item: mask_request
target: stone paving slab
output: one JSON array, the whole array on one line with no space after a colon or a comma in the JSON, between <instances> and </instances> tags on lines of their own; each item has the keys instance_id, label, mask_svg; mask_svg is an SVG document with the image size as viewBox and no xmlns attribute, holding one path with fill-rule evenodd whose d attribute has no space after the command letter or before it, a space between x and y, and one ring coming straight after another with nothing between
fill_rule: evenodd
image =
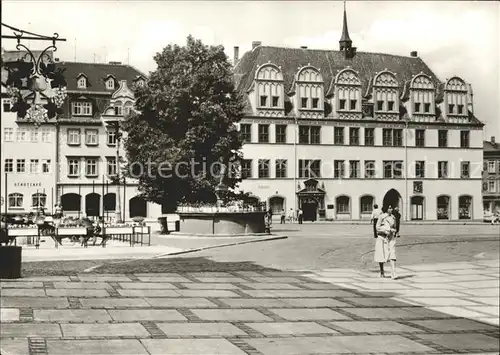
<instances>
[{"instance_id":1,"label":"stone paving slab","mask_svg":"<svg viewBox=\"0 0 500 355\"><path fill-rule=\"evenodd\" d=\"M334 330L320 325L314 322L278 322L272 323L266 322L268 323L247 323L246 325L265 335L301 335L308 334L306 335L317 334L334 334L339 333Z\"/></svg>"},{"instance_id":2,"label":"stone paving slab","mask_svg":"<svg viewBox=\"0 0 500 355\"><path fill-rule=\"evenodd\" d=\"M312 309L306 308L295 308L291 309L269 309L270 311L287 320L294 321L317 320L350 320L350 318L344 315L334 311L328 308L316 308Z\"/></svg>"},{"instance_id":3,"label":"stone paving slab","mask_svg":"<svg viewBox=\"0 0 500 355\"><path fill-rule=\"evenodd\" d=\"M77 340L49 340L47 342L48 353L51 355L67 355L71 354L80 355L115 354L119 354L150 355L142 344L140 340L132 339L85 340L81 339Z\"/></svg>"},{"instance_id":4,"label":"stone paving slab","mask_svg":"<svg viewBox=\"0 0 500 355\"><path fill-rule=\"evenodd\" d=\"M229 355L246 355L246 352L241 350L226 339L145 339L141 341L147 350L152 355L195 355L206 354Z\"/></svg>"},{"instance_id":5,"label":"stone paving slab","mask_svg":"<svg viewBox=\"0 0 500 355\"><path fill-rule=\"evenodd\" d=\"M59 324L45 324L41 323L35 324L8 323L10 324L2 324L1 329L0 338L7 338L11 337L16 338L39 337L62 337L61 330Z\"/></svg>"},{"instance_id":6,"label":"stone paving slab","mask_svg":"<svg viewBox=\"0 0 500 355\"><path fill-rule=\"evenodd\" d=\"M20 312L19 309L13 308L1 308L0 311L0 323L11 322L18 321Z\"/></svg>"},{"instance_id":7,"label":"stone paving slab","mask_svg":"<svg viewBox=\"0 0 500 355\"><path fill-rule=\"evenodd\" d=\"M1 339L0 344L0 348L2 355L30 355L28 344L28 341L25 339Z\"/></svg>"},{"instance_id":8,"label":"stone paving slab","mask_svg":"<svg viewBox=\"0 0 500 355\"><path fill-rule=\"evenodd\" d=\"M218 306L204 298L153 298L145 298L146 302L153 307L179 308L208 308L212 307L214 308Z\"/></svg>"},{"instance_id":9,"label":"stone paving slab","mask_svg":"<svg viewBox=\"0 0 500 355\"><path fill-rule=\"evenodd\" d=\"M227 337L247 335L244 331L229 323L157 323L157 326L169 337L192 336L196 336L200 337L205 336L212 336Z\"/></svg>"},{"instance_id":10,"label":"stone paving slab","mask_svg":"<svg viewBox=\"0 0 500 355\"><path fill-rule=\"evenodd\" d=\"M421 339L431 342L455 351L469 351L473 350L480 351L498 351L498 338L493 337L482 334L465 333L463 334L418 334L417 336Z\"/></svg>"},{"instance_id":11,"label":"stone paving slab","mask_svg":"<svg viewBox=\"0 0 500 355\"><path fill-rule=\"evenodd\" d=\"M109 293L104 289L77 289L67 288L65 289L46 289L45 292L47 296L56 297L109 297Z\"/></svg>"},{"instance_id":12,"label":"stone paving slab","mask_svg":"<svg viewBox=\"0 0 500 355\"><path fill-rule=\"evenodd\" d=\"M23 288L17 289L11 288L1 289L1 296L4 297L14 297L18 296L31 297L44 297L46 296L45 291L43 288L39 289L35 288L33 289Z\"/></svg>"},{"instance_id":13,"label":"stone paving slab","mask_svg":"<svg viewBox=\"0 0 500 355\"><path fill-rule=\"evenodd\" d=\"M64 289L62 288L81 289L107 289L112 287L106 282L54 282L54 287Z\"/></svg>"},{"instance_id":14,"label":"stone paving slab","mask_svg":"<svg viewBox=\"0 0 500 355\"><path fill-rule=\"evenodd\" d=\"M119 284L121 288L126 289L148 289L146 290L155 289L177 289L177 287L176 287L170 283L160 282L154 282L156 283L148 282L120 282Z\"/></svg>"},{"instance_id":15,"label":"stone paving slab","mask_svg":"<svg viewBox=\"0 0 500 355\"><path fill-rule=\"evenodd\" d=\"M117 291L121 296L128 297L181 297L175 290L157 289L118 289Z\"/></svg>"},{"instance_id":16,"label":"stone paving slab","mask_svg":"<svg viewBox=\"0 0 500 355\"><path fill-rule=\"evenodd\" d=\"M182 316L178 311L173 309L169 310L159 309L146 309L134 310L129 309L125 310L108 310L109 314L114 321L126 321L130 322L135 321L187 321L186 317Z\"/></svg>"},{"instance_id":17,"label":"stone paving slab","mask_svg":"<svg viewBox=\"0 0 500 355\"><path fill-rule=\"evenodd\" d=\"M69 306L68 299L64 297L8 297L3 295L0 298L0 306L3 308L11 308L27 307L36 308L68 308Z\"/></svg>"},{"instance_id":18,"label":"stone paving slab","mask_svg":"<svg viewBox=\"0 0 500 355\"><path fill-rule=\"evenodd\" d=\"M0 283L1 293L5 292L7 288L14 288L19 289L28 288L30 289L39 287L40 288L44 287L43 286L43 282L39 281L35 282L36 281L30 282L32 281L19 281L15 282L2 280Z\"/></svg>"},{"instance_id":19,"label":"stone paving slab","mask_svg":"<svg viewBox=\"0 0 500 355\"><path fill-rule=\"evenodd\" d=\"M272 321L272 319L257 311L253 309L193 309L192 312L202 320L219 321Z\"/></svg>"},{"instance_id":20,"label":"stone paving slab","mask_svg":"<svg viewBox=\"0 0 500 355\"><path fill-rule=\"evenodd\" d=\"M103 308L129 307L151 307L144 299L140 298L100 298L86 299L82 298L80 301L84 307Z\"/></svg>"},{"instance_id":21,"label":"stone paving slab","mask_svg":"<svg viewBox=\"0 0 500 355\"><path fill-rule=\"evenodd\" d=\"M344 321L340 322L328 322L333 326L338 329L338 328L343 329L349 332L362 333L370 333L397 332L412 333L417 332L421 332L421 330L412 327L404 324L399 323L395 321Z\"/></svg>"},{"instance_id":22,"label":"stone paving slab","mask_svg":"<svg viewBox=\"0 0 500 355\"><path fill-rule=\"evenodd\" d=\"M139 323L128 323L106 324L102 323L88 324L64 324L60 324L64 336L77 337L89 337L98 336L121 337L125 336L142 337L149 337L149 332Z\"/></svg>"},{"instance_id":23,"label":"stone paving slab","mask_svg":"<svg viewBox=\"0 0 500 355\"><path fill-rule=\"evenodd\" d=\"M54 322L106 322L111 321L110 315L104 310L76 309L68 309L64 310L34 310L33 312L35 321Z\"/></svg>"}]
</instances>

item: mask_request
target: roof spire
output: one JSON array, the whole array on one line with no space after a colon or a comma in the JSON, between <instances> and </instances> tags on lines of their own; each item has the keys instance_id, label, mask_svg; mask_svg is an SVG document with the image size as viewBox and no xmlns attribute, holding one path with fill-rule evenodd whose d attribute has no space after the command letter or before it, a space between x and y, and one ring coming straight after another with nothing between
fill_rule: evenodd
<instances>
[{"instance_id":1,"label":"roof spire","mask_svg":"<svg viewBox=\"0 0 500 355\"><path fill-rule=\"evenodd\" d=\"M344 0L344 5L343 22L343 26L341 38L339 42L340 50L346 50L350 49L352 45L352 41L350 38L348 30L347 20L346 5L346 1Z\"/></svg>"}]
</instances>

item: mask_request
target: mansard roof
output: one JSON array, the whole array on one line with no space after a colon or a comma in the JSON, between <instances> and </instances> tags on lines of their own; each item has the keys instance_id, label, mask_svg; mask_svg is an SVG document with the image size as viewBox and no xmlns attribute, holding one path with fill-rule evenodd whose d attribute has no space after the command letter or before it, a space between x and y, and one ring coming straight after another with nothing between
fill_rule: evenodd
<instances>
[{"instance_id":1,"label":"mansard roof","mask_svg":"<svg viewBox=\"0 0 500 355\"><path fill-rule=\"evenodd\" d=\"M255 71L260 65L270 62L281 67L284 79L285 92L289 92L298 68L309 64L321 70L325 85L325 91L329 88L338 71L350 66L359 73L362 84L362 92L366 93L371 81L376 74L386 69L395 73L402 93L405 82L410 81L413 76L422 72L430 76L435 84L435 88L439 87L440 82L438 78L421 58L402 56L380 53L359 52L351 59L346 59L344 52L333 50L320 50L296 48L288 48L264 46L259 46L244 55L235 67L235 79L238 90L242 93L249 89L255 75Z\"/></svg>"}]
</instances>

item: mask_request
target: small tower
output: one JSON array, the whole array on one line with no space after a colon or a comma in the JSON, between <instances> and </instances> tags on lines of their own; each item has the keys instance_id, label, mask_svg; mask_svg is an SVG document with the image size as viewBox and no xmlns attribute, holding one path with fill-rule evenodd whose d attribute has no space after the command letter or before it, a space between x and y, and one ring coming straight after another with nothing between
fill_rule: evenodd
<instances>
[{"instance_id":1,"label":"small tower","mask_svg":"<svg viewBox=\"0 0 500 355\"><path fill-rule=\"evenodd\" d=\"M344 0L343 26L341 38L339 41L339 50L344 52L347 60L353 58L356 52L356 48L352 46L352 41L350 38L348 30L347 18L346 7L346 1Z\"/></svg>"}]
</instances>

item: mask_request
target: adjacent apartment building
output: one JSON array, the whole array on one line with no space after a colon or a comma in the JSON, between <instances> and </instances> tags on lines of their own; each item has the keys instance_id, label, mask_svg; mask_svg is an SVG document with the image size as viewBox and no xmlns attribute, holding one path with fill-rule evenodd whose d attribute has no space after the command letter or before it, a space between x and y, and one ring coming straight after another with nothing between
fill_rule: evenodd
<instances>
[{"instance_id":1,"label":"adjacent apartment building","mask_svg":"<svg viewBox=\"0 0 500 355\"><path fill-rule=\"evenodd\" d=\"M7 73L2 67L1 76L1 99L2 103L1 112L1 174L0 178L1 184L1 212L13 214L35 212L41 207L47 208L49 212L57 200L55 188L56 184L55 164L56 158L56 127L52 121L37 127L32 123L17 119L17 113L11 111L11 102L5 85L7 78ZM2 51L2 61L16 61L22 57L23 53L16 51Z\"/></svg>"},{"instance_id":2,"label":"adjacent apartment building","mask_svg":"<svg viewBox=\"0 0 500 355\"><path fill-rule=\"evenodd\" d=\"M253 193L256 199L266 202L274 212L303 210L304 220L332 219L337 220L352 220L369 219L374 204L399 206L404 220L479 220L483 219L482 194L483 125L473 114L473 93L470 85L458 75L441 81L414 51L408 57L379 53L357 52L349 36L345 11L343 31L338 50L317 50L306 48L286 48L265 46L258 42L253 43L253 49L239 58L235 47L235 80L238 89L247 99L246 114L238 126L244 139L242 172L245 178L241 185L242 190Z\"/></svg>"},{"instance_id":3,"label":"adjacent apartment building","mask_svg":"<svg viewBox=\"0 0 500 355\"><path fill-rule=\"evenodd\" d=\"M2 153L3 171L7 173L7 205L9 213L27 213L37 204L44 204L49 211L57 202L61 203L66 215L95 217L102 216L110 220L128 220L136 216L154 218L161 214L161 206L146 201L139 196L137 181L126 179L121 175L117 184L120 167L124 164L125 153L123 145L124 132L120 131L118 123L134 108L133 86L146 83L146 76L131 66L115 62L107 64L99 63L59 62L56 57L57 67L63 70L67 85L68 96L63 107L63 113L54 120L36 128L33 124L17 118L17 114L10 112L9 100L2 85ZM6 73L2 72L2 84L6 82L4 77ZM2 184L2 199L6 191Z\"/></svg>"},{"instance_id":4,"label":"adjacent apartment building","mask_svg":"<svg viewBox=\"0 0 500 355\"><path fill-rule=\"evenodd\" d=\"M496 143L495 137L491 137L491 141L484 141L484 158L483 181L483 208L485 213L500 213L500 144Z\"/></svg>"}]
</instances>

